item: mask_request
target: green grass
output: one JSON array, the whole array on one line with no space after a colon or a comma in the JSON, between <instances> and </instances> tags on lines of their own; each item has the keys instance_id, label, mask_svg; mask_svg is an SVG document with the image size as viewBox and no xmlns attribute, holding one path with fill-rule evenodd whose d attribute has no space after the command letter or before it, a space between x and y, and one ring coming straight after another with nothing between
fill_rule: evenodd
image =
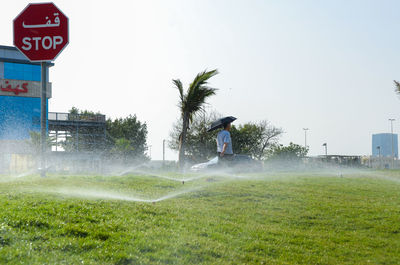
<instances>
[{"instance_id":1,"label":"green grass","mask_svg":"<svg viewBox=\"0 0 400 265\"><path fill-rule=\"evenodd\" d=\"M4 176L0 178L0 264L229 264L400 264L400 172L388 171L345 174L342 178L337 174L301 173L253 174L241 179L213 175L183 184L176 181L142 175L131 175L119 177L101 176L52 176L45 178L30 176L16 179ZM126 200L135 197L155 199L164 195L201 186L199 190L155 203L137 202ZM183 178L188 176L169 173L169 177ZM111 195L124 195L124 198L105 199Z\"/></svg>"}]
</instances>

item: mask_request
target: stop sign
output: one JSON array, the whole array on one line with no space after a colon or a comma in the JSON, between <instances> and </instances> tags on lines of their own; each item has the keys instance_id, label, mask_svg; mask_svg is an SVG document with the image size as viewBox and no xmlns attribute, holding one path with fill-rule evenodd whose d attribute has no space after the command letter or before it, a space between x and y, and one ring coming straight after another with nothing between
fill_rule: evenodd
<instances>
[{"instance_id":1,"label":"stop sign","mask_svg":"<svg viewBox=\"0 0 400 265\"><path fill-rule=\"evenodd\" d=\"M68 43L69 39L68 18L52 3L39 3L35 4L31 3L13 20L14 44L30 61L53 61Z\"/></svg>"}]
</instances>

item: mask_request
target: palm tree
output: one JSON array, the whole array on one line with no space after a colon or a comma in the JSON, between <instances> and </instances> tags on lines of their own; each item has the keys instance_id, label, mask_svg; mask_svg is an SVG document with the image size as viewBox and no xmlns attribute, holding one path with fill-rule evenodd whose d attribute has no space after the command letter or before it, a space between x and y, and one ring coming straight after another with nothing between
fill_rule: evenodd
<instances>
[{"instance_id":1,"label":"palm tree","mask_svg":"<svg viewBox=\"0 0 400 265\"><path fill-rule=\"evenodd\" d=\"M183 166L185 157L185 143L186 139L187 131L189 127L189 123L193 120L195 113L203 109L203 107L207 98L215 94L217 89L209 87L207 80L219 73L216 68L215 70L208 71L206 70L198 74L190 85L184 94L182 83L179 79L173 79L173 83L179 91L180 96L180 100L178 105L180 109L181 113L182 121L182 130L181 135L179 141L179 163L181 167Z\"/></svg>"}]
</instances>

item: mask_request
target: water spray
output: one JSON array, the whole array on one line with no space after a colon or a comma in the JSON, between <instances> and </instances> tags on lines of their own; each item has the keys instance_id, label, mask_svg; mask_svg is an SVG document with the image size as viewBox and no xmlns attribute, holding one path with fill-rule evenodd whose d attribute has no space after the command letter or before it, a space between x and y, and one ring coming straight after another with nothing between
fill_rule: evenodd
<instances>
[{"instance_id":1,"label":"water spray","mask_svg":"<svg viewBox=\"0 0 400 265\"><path fill-rule=\"evenodd\" d=\"M74 188L68 189L64 188L60 189L49 190L45 189L37 190L37 191L49 193L61 194L67 196L82 198L101 199L120 200L124 201L139 202L149 203L156 204L154 203L174 198L184 194L195 192L205 188L204 186L199 186L193 188L172 192L157 198L148 198L123 194L113 193L115 192L87 189L78 189Z\"/></svg>"}]
</instances>

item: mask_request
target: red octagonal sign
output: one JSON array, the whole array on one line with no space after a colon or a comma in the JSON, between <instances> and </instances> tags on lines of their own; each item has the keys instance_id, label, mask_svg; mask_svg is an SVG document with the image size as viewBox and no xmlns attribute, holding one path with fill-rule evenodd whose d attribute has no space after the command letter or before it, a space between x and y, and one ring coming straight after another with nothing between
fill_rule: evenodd
<instances>
[{"instance_id":1,"label":"red octagonal sign","mask_svg":"<svg viewBox=\"0 0 400 265\"><path fill-rule=\"evenodd\" d=\"M53 61L68 43L69 39L68 18L52 3L42 3L34 4L30 3L13 21L14 40L14 45L31 61Z\"/></svg>"}]
</instances>

